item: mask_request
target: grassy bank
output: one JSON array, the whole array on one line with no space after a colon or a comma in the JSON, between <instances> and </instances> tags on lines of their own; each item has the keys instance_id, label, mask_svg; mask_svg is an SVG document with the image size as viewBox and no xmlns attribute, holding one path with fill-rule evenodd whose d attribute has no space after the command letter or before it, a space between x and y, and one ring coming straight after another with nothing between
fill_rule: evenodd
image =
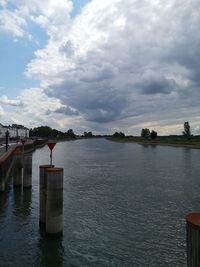
<instances>
[{"instance_id":1,"label":"grassy bank","mask_svg":"<svg viewBox=\"0 0 200 267\"><path fill-rule=\"evenodd\" d=\"M117 142L128 143L136 143L144 145L161 145L176 146L194 148L200 148L200 137L198 136L191 137L191 139L187 140L187 139L181 136L164 136L158 137L155 139L154 140L150 139L145 139L141 137L137 137L127 136L128 137L121 138L115 137L111 137L107 138L108 140Z\"/></svg>"}]
</instances>

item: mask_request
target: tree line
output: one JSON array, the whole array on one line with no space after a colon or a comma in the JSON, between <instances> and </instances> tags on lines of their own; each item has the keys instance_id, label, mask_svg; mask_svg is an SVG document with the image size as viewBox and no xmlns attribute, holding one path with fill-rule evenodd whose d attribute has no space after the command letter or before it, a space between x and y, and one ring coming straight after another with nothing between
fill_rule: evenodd
<instances>
[{"instance_id":1,"label":"tree line","mask_svg":"<svg viewBox=\"0 0 200 267\"><path fill-rule=\"evenodd\" d=\"M30 129L29 134L30 137L35 138L41 137L42 138L69 138L74 139L78 137L82 137L89 138L94 137L98 137L100 136L92 135L94 134L90 131L86 131L80 136L75 134L73 130L74 129L70 129L65 132L60 131L52 128L48 126L39 126L41 127L36 127L32 129Z\"/></svg>"},{"instance_id":2,"label":"tree line","mask_svg":"<svg viewBox=\"0 0 200 267\"><path fill-rule=\"evenodd\" d=\"M158 137L158 133L154 130L150 131L150 129L148 128L143 128L141 131L141 137L145 139L152 139L152 140L157 138ZM191 137L192 136L189 123L188 121L186 122L184 122L184 131L182 132L183 136L184 137L188 139L188 141ZM122 132L115 132L112 136L112 137L119 138L124 138L127 136Z\"/></svg>"},{"instance_id":3,"label":"tree line","mask_svg":"<svg viewBox=\"0 0 200 267\"><path fill-rule=\"evenodd\" d=\"M37 128L30 129L29 134L30 137L34 137L51 138L76 138L76 136L73 130L71 129L70 129L65 132L60 131L56 129L52 129L51 127L47 126L41 126L39 127L35 127Z\"/></svg>"},{"instance_id":4,"label":"tree line","mask_svg":"<svg viewBox=\"0 0 200 267\"><path fill-rule=\"evenodd\" d=\"M120 138L122 139L126 137L125 133L121 132L116 132L112 135L95 135L90 131L86 131L80 136L75 134L73 130L74 129L69 129L65 132L60 131L52 128L48 126L41 126L31 129L30 130L29 135L36 138L40 137L45 138L69 138L74 139L78 137L86 138L101 137L107 137L111 136L116 138ZM148 128L143 128L141 131L141 137L145 139L150 139L154 140L158 137L158 133L154 130L149 131L151 130ZM192 136L189 123L188 121L184 123L184 131L182 132L183 136L189 140Z\"/></svg>"}]
</instances>

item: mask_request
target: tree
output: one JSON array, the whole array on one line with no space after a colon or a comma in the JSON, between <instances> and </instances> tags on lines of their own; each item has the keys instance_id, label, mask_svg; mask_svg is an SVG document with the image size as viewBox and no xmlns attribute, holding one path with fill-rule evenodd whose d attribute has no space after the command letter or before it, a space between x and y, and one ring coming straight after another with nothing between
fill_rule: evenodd
<instances>
[{"instance_id":1,"label":"tree","mask_svg":"<svg viewBox=\"0 0 200 267\"><path fill-rule=\"evenodd\" d=\"M120 138L124 138L125 136L126 135L122 132L120 132L119 135Z\"/></svg>"},{"instance_id":2,"label":"tree","mask_svg":"<svg viewBox=\"0 0 200 267\"><path fill-rule=\"evenodd\" d=\"M148 128L144 128L143 130L142 128L141 135L142 137L147 139L148 138L150 137L150 130Z\"/></svg>"},{"instance_id":3,"label":"tree","mask_svg":"<svg viewBox=\"0 0 200 267\"><path fill-rule=\"evenodd\" d=\"M122 138L126 137L124 136L126 135L122 132L115 132L113 135L113 137Z\"/></svg>"},{"instance_id":4,"label":"tree","mask_svg":"<svg viewBox=\"0 0 200 267\"><path fill-rule=\"evenodd\" d=\"M119 137L119 133L117 132L116 131L113 135L113 137Z\"/></svg>"},{"instance_id":5,"label":"tree","mask_svg":"<svg viewBox=\"0 0 200 267\"><path fill-rule=\"evenodd\" d=\"M191 135L190 127L189 122L185 122L184 124L184 128L183 135L188 139L190 139Z\"/></svg>"},{"instance_id":6,"label":"tree","mask_svg":"<svg viewBox=\"0 0 200 267\"><path fill-rule=\"evenodd\" d=\"M84 137L93 137L93 135L91 131L87 132L84 132Z\"/></svg>"},{"instance_id":7,"label":"tree","mask_svg":"<svg viewBox=\"0 0 200 267\"><path fill-rule=\"evenodd\" d=\"M69 129L66 133L67 138L68 137L75 138L75 135L73 130L71 129Z\"/></svg>"},{"instance_id":8,"label":"tree","mask_svg":"<svg viewBox=\"0 0 200 267\"><path fill-rule=\"evenodd\" d=\"M151 139L156 139L157 137L157 132L153 130L152 129L150 136L151 134Z\"/></svg>"},{"instance_id":9,"label":"tree","mask_svg":"<svg viewBox=\"0 0 200 267\"><path fill-rule=\"evenodd\" d=\"M30 136L44 137L48 137L52 135L52 129L50 127L46 126L42 126L35 128L30 131Z\"/></svg>"}]
</instances>

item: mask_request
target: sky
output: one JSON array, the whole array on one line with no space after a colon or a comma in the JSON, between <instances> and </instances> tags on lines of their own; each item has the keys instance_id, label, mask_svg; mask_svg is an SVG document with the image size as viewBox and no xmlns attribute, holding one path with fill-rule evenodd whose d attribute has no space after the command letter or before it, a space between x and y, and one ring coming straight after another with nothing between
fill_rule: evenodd
<instances>
[{"instance_id":1,"label":"sky","mask_svg":"<svg viewBox=\"0 0 200 267\"><path fill-rule=\"evenodd\" d=\"M14 123L22 124L30 128L46 125L64 131L72 128L75 132L80 134L87 130L97 134L111 134L117 131L122 131L128 135L139 135L143 127L158 131L158 135L182 134L184 121L189 121L192 134L200 134L200 2L195 0L72 0L0 0L0 123L7 125Z\"/></svg>"}]
</instances>

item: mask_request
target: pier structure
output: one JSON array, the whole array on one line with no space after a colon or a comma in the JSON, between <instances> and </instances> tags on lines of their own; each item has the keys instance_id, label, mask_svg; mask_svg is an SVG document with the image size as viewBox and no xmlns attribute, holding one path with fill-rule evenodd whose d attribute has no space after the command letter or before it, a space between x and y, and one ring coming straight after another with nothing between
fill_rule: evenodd
<instances>
[{"instance_id":1,"label":"pier structure","mask_svg":"<svg viewBox=\"0 0 200 267\"><path fill-rule=\"evenodd\" d=\"M40 168L39 173L39 192L39 223L41 226L45 226L46 220L46 203L47 185L47 174L46 170L49 168L53 167L55 166L47 165L42 165L38 168Z\"/></svg>"},{"instance_id":2,"label":"pier structure","mask_svg":"<svg viewBox=\"0 0 200 267\"><path fill-rule=\"evenodd\" d=\"M39 216L40 225L44 225L46 233L52 235L57 235L62 233L63 227L63 168L54 167L52 164L52 151L55 144L51 149L50 147L51 152L50 161L50 165L44 165L40 166L40 198L39 203L40 207ZM16 145L9 149L0 159L0 192L5 191L8 180L12 177L13 179L13 187L23 187L23 191L24 193L26 188L31 188L32 184L32 153L34 149L34 142L27 142L26 145ZM39 142L39 146L45 145L42 143Z\"/></svg>"},{"instance_id":3,"label":"pier structure","mask_svg":"<svg viewBox=\"0 0 200 267\"><path fill-rule=\"evenodd\" d=\"M45 227L46 234L56 235L62 233L63 227L63 168L59 168L51 166L50 169L48 165L41 165L40 168L40 225Z\"/></svg>"},{"instance_id":4,"label":"pier structure","mask_svg":"<svg viewBox=\"0 0 200 267\"><path fill-rule=\"evenodd\" d=\"M14 151L13 156L13 168L12 172L13 180L13 186L16 187L22 186L23 182L22 172L23 164L22 160L22 156L20 148L18 148Z\"/></svg>"},{"instance_id":5,"label":"pier structure","mask_svg":"<svg viewBox=\"0 0 200 267\"><path fill-rule=\"evenodd\" d=\"M9 177L11 177L12 173L13 163L13 151L7 151L0 159L0 192L6 191L5 190Z\"/></svg>"},{"instance_id":6,"label":"pier structure","mask_svg":"<svg viewBox=\"0 0 200 267\"><path fill-rule=\"evenodd\" d=\"M186 217L186 232L187 252L187 266L190 267L199 267L200 265L200 213L189 213Z\"/></svg>"},{"instance_id":7,"label":"pier structure","mask_svg":"<svg viewBox=\"0 0 200 267\"><path fill-rule=\"evenodd\" d=\"M23 185L24 188L30 188L32 184L32 153L36 148L44 146L48 140L44 140L40 139L42 140L30 140L23 146L19 144L15 145L14 145L7 150L0 158L0 192L4 192L6 188L9 178L13 177L13 182L14 186L19 186Z\"/></svg>"},{"instance_id":8,"label":"pier structure","mask_svg":"<svg viewBox=\"0 0 200 267\"><path fill-rule=\"evenodd\" d=\"M22 155L23 159L22 158L23 164L23 188L30 188L32 185L32 153L27 153Z\"/></svg>"}]
</instances>

